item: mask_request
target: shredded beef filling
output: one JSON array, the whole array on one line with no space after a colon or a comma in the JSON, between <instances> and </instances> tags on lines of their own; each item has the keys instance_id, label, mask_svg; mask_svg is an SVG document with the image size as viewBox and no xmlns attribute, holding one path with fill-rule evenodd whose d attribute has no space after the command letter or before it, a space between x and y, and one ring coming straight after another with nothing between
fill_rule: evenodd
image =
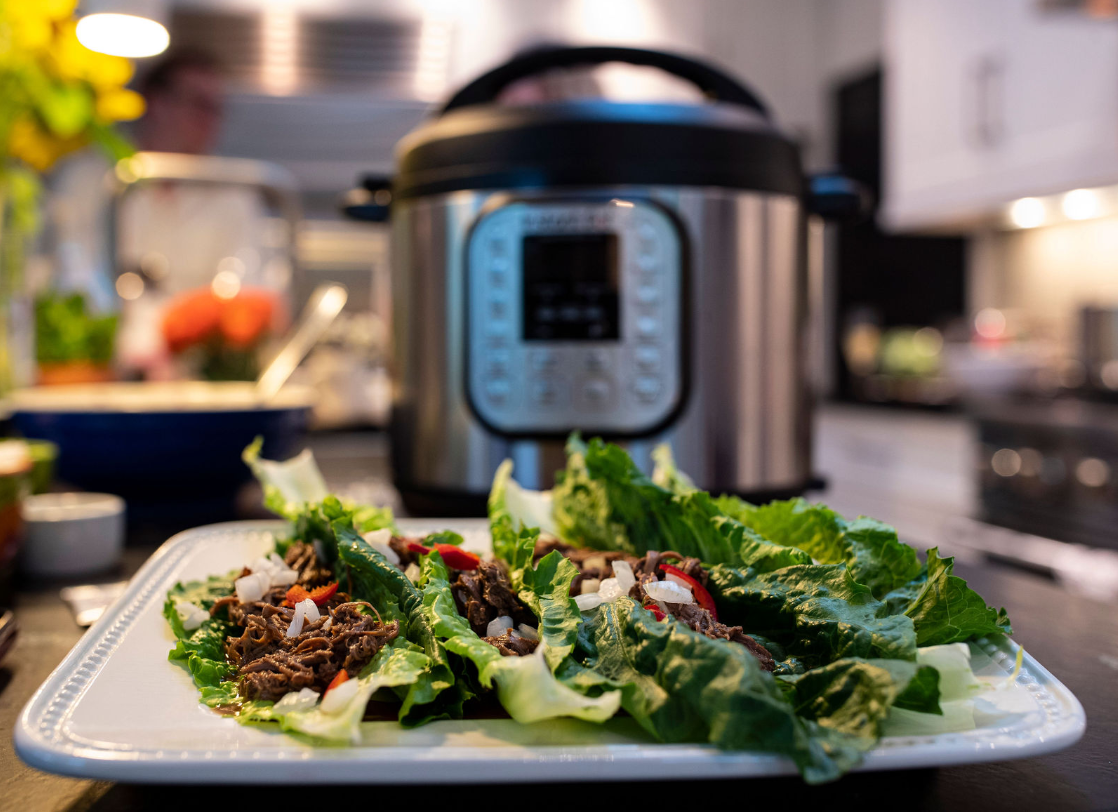
<instances>
[{"instance_id":1,"label":"shredded beef filling","mask_svg":"<svg viewBox=\"0 0 1118 812\"><path fill-rule=\"evenodd\" d=\"M342 669L352 678L388 643L399 634L397 621L384 623L366 602L353 601L344 593L337 593L319 607L320 618L312 623L304 622L300 635L286 637L295 610L284 605L287 587L273 587L261 601L242 603L233 595L216 602L212 610L216 614L222 607L227 610L230 621L244 630L239 637L229 637L225 644L226 657L236 670L241 695L250 700L277 700L289 692L309 688L322 693ZM328 582L332 573L319 563L312 546L297 542L289 549L285 561L300 573L299 584L311 588Z\"/></svg>"},{"instance_id":2,"label":"shredded beef filling","mask_svg":"<svg viewBox=\"0 0 1118 812\"><path fill-rule=\"evenodd\" d=\"M509 629L504 632L499 636L488 636L481 638L497 648L503 656L524 656L533 653L538 645L538 641L527 638Z\"/></svg>"},{"instance_id":3,"label":"shredded beef filling","mask_svg":"<svg viewBox=\"0 0 1118 812\"><path fill-rule=\"evenodd\" d=\"M396 554L400 558L399 569L406 569L410 564L414 563L418 564L421 553L417 551L410 549L408 545L412 542L418 542L422 543L422 539L408 538L404 538L393 536L389 541L389 546Z\"/></svg>"},{"instance_id":4,"label":"shredded beef filling","mask_svg":"<svg viewBox=\"0 0 1118 812\"><path fill-rule=\"evenodd\" d=\"M295 541L289 547L284 557L286 564L299 574L297 583L309 589L331 582L334 578L331 569L319 560L312 545L299 541Z\"/></svg>"},{"instance_id":5,"label":"shredded beef filling","mask_svg":"<svg viewBox=\"0 0 1118 812\"><path fill-rule=\"evenodd\" d=\"M501 616L509 616L517 626L521 623L536 626L536 618L518 599L500 563L482 561L476 570L458 571L456 579L451 583L451 591L460 612L479 636L485 637L490 622Z\"/></svg>"},{"instance_id":6,"label":"shredded beef filling","mask_svg":"<svg viewBox=\"0 0 1118 812\"><path fill-rule=\"evenodd\" d=\"M533 557L537 560L553 550L558 550L579 568L579 574L572 583L571 594L575 596L582 593L582 582L588 579L603 579L613 576L612 562L625 559L630 565L637 581L628 594L642 606L648 599L643 586L653 581L663 580L665 575L660 566L667 563L707 587L710 576L697 558L684 557L673 551L650 551L641 559L616 551L607 552L573 547L553 537L546 537L537 542ZM723 639L743 645L757 659L764 670L773 671L776 665L771 654L738 626L729 626L714 619L710 612L696 604L666 604L667 612L694 630L712 639Z\"/></svg>"}]
</instances>

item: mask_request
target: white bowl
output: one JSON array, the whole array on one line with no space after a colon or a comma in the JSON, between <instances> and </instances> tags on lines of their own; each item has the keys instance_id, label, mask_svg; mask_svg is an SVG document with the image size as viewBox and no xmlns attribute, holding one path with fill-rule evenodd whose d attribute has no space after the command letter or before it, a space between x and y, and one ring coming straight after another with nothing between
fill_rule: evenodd
<instances>
[{"instance_id":1,"label":"white bowl","mask_svg":"<svg viewBox=\"0 0 1118 812\"><path fill-rule=\"evenodd\" d=\"M105 571L117 563L123 550L125 531L125 503L120 497L107 494L78 492L74 493L50 493L28 496L23 501L24 539L21 556L21 568L24 573L36 576L75 576Z\"/></svg>"}]
</instances>

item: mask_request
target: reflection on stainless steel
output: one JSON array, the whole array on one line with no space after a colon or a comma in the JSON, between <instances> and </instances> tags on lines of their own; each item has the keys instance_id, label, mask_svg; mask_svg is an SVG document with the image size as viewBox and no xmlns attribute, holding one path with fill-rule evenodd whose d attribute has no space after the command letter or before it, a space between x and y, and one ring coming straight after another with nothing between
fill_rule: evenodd
<instances>
[{"instance_id":1,"label":"reflection on stainless steel","mask_svg":"<svg viewBox=\"0 0 1118 812\"><path fill-rule=\"evenodd\" d=\"M276 395L291 375L333 322L344 306L348 295L345 287L338 285L322 285L313 292L296 327L282 348L261 374L256 384L257 395L261 401L267 401Z\"/></svg>"},{"instance_id":2,"label":"reflection on stainless steel","mask_svg":"<svg viewBox=\"0 0 1118 812\"><path fill-rule=\"evenodd\" d=\"M691 263L687 335L690 384L685 407L679 419L658 436L625 443L639 464L647 468L651 449L657 442L671 441L679 463L701 487L743 492L802 488L810 478L810 430L805 361L806 288L803 223L799 202L789 197L704 188L596 189L599 196L654 200L677 214L687 235ZM563 465L562 440L510 440L486 432L466 405L464 376L466 293L463 245L482 207L497 193L465 192L399 202L392 213L395 232L394 351L397 390L394 395L394 463L400 488L485 494L499 460L511 455L516 462L517 478L530 488L551 486L554 471Z\"/></svg>"}]
</instances>

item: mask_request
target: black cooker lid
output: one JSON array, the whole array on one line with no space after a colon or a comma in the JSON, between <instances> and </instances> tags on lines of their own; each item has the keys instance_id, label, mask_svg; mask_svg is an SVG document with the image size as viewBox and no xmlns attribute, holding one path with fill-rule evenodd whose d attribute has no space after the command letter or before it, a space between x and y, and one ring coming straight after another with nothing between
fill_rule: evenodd
<instances>
[{"instance_id":1,"label":"black cooker lid","mask_svg":"<svg viewBox=\"0 0 1118 812\"><path fill-rule=\"evenodd\" d=\"M692 59L661 52L616 47L554 48L523 55L484 75L458 92L435 118L401 140L397 153L398 172L393 185L395 199L470 189L622 185L715 186L801 196L804 184L797 145L773 126L766 107L754 93L715 68ZM696 84L712 102L708 104L658 104L581 101L518 106L495 104L500 91L515 81L547 69L618 61L661 68Z\"/></svg>"}]
</instances>

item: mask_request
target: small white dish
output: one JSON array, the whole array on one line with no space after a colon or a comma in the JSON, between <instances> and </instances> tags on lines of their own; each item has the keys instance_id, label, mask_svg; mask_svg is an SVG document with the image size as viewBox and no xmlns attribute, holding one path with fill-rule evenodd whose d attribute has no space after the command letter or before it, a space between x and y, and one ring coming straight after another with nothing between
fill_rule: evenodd
<instances>
[{"instance_id":1,"label":"small white dish","mask_svg":"<svg viewBox=\"0 0 1118 812\"><path fill-rule=\"evenodd\" d=\"M123 549L125 530L125 503L120 497L108 494L78 492L74 493L49 493L29 496L24 499L22 510L25 534L21 558L21 570L28 575L50 577L83 575L107 570L118 561Z\"/></svg>"}]
</instances>

